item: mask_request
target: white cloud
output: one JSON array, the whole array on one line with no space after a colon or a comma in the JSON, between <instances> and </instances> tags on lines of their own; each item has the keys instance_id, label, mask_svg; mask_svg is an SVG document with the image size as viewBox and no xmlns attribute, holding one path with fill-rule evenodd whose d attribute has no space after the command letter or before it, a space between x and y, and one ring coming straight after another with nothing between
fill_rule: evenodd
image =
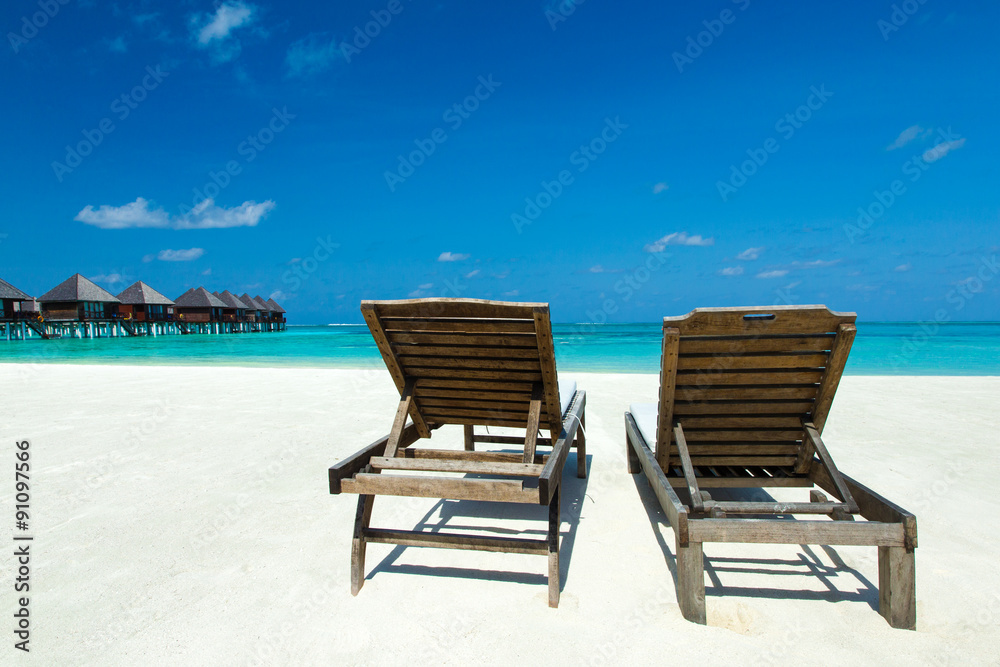
<instances>
[{"instance_id":1,"label":"white cloud","mask_svg":"<svg viewBox=\"0 0 1000 667\"><path fill-rule=\"evenodd\" d=\"M840 263L840 259L832 260L827 261L821 260L815 260L807 262L793 262L792 266L796 268L812 269L813 268L823 268L833 266Z\"/></svg>"},{"instance_id":2,"label":"white cloud","mask_svg":"<svg viewBox=\"0 0 1000 667\"><path fill-rule=\"evenodd\" d=\"M786 270L772 270L770 271L765 271L757 274L755 278L764 279L778 278L786 276L789 272Z\"/></svg>"},{"instance_id":3,"label":"white cloud","mask_svg":"<svg viewBox=\"0 0 1000 667\"><path fill-rule=\"evenodd\" d=\"M212 271L211 266L203 271L201 275L205 276L209 276L212 275Z\"/></svg>"},{"instance_id":4,"label":"white cloud","mask_svg":"<svg viewBox=\"0 0 1000 667\"><path fill-rule=\"evenodd\" d=\"M923 160L929 163L934 162L942 158L952 151L961 148L966 142L965 137L954 141L944 142L938 144L924 152L923 156Z\"/></svg>"},{"instance_id":5,"label":"white cloud","mask_svg":"<svg viewBox=\"0 0 1000 667\"><path fill-rule=\"evenodd\" d=\"M202 20L208 17L208 22L198 29L197 40L200 45L205 46L216 40L225 40L234 30L253 21L254 7L238 0L234 2L227 2L218 7L214 15L202 15ZM196 20L195 23L201 23L201 20Z\"/></svg>"},{"instance_id":6,"label":"white cloud","mask_svg":"<svg viewBox=\"0 0 1000 667\"><path fill-rule=\"evenodd\" d=\"M292 77L302 77L309 76L322 72L344 57L335 37L330 33L310 33L309 35L292 43L287 50L285 60L288 75Z\"/></svg>"},{"instance_id":7,"label":"white cloud","mask_svg":"<svg viewBox=\"0 0 1000 667\"><path fill-rule=\"evenodd\" d=\"M152 209L148 200L138 196L136 201L119 207L102 205L97 210L89 204L76 215L75 220L104 229L153 228L192 229L227 228L245 226L256 226L262 218L274 208L275 204L271 199L263 202L247 201L237 207L227 208L216 206L213 199L207 199L194 208L182 215L172 216L162 208Z\"/></svg>"},{"instance_id":8,"label":"white cloud","mask_svg":"<svg viewBox=\"0 0 1000 667\"><path fill-rule=\"evenodd\" d=\"M463 261L469 259L470 255L466 254L447 252L442 252L439 256L437 261L442 262L450 262Z\"/></svg>"},{"instance_id":9,"label":"white cloud","mask_svg":"<svg viewBox=\"0 0 1000 667\"><path fill-rule=\"evenodd\" d=\"M116 285L125 282L125 278L119 273L113 273L109 274L100 274L89 278L96 283L104 283L110 285Z\"/></svg>"},{"instance_id":10,"label":"white cloud","mask_svg":"<svg viewBox=\"0 0 1000 667\"><path fill-rule=\"evenodd\" d=\"M666 246L672 245L695 246L705 247L714 245L714 238L710 238L706 239L699 235L690 235L686 232L675 232L665 236L650 244L644 245L644 250L651 253L662 252Z\"/></svg>"},{"instance_id":11,"label":"white cloud","mask_svg":"<svg viewBox=\"0 0 1000 667\"><path fill-rule=\"evenodd\" d=\"M737 260L750 261L758 259L760 255L765 249L765 247L751 247L742 252L737 255Z\"/></svg>"},{"instance_id":12,"label":"white cloud","mask_svg":"<svg viewBox=\"0 0 1000 667\"><path fill-rule=\"evenodd\" d=\"M741 266L736 266L734 267L726 267L720 270L717 274L724 276L738 276L744 274L744 268Z\"/></svg>"},{"instance_id":13,"label":"white cloud","mask_svg":"<svg viewBox=\"0 0 1000 667\"><path fill-rule=\"evenodd\" d=\"M204 248L190 248L192 249L176 250L169 249L160 251L157 255L157 259L161 261L174 262L185 262L197 260L205 254Z\"/></svg>"},{"instance_id":14,"label":"white cloud","mask_svg":"<svg viewBox=\"0 0 1000 667\"><path fill-rule=\"evenodd\" d=\"M476 269L464 275L466 279L472 278L480 274L482 272L478 269Z\"/></svg>"},{"instance_id":15,"label":"white cloud","mask_svg":"<svg viewBox=\"0 0 1000 667\"><path fill-rule=\"evenodd\" d=\"M899 272L907 272L911 270L912 266L909 262L895 267L894 271Z\"/></svg>"},{"instance_id":16,"label":"white cloud","mask_svg":"<svg viewBox=\"0 0 1000 667\"><path fill-rule=\"evenodd\" d=\"M923 128L918 125L914 125L902 131L894 142L888 146L886 150L894 150L902 147L918 137L921 132L923 132Z\"/></svg>"},{"instance_id":17,"label":"white cloud","mask_svg":"<svg viewBox=\"0 0 1000 667\"><path fill-rule=\"evenodd\" d=\"M653 194L659 194L669 189L669 185L664 182L660 182L655 184L652 189Z\"/></svg>"},{"instance_id":18,"label":"white cloud","mask_svg":"<svg viewBox=\"0 0 1000 667\"><path fill-rule=\"evenodd\" d=\"M169 227L170 217L168 213L162 209L150 210L148 201L139 196L136 201L119 207L103 205L96 211L91 204L87 206L76 215L75 220L106 229L143 228L162 228Z\"/></svg>"},{"instance_id":19,"label":"white cloud","mask_svg":"<svg viewBox=\"0 0 1000 667\"><path fill-rule=\"evenodd\" d=\"M420 298L426 295L425 291L419 290L415 290L408 293L408 297L413 298Z\"/></svg>"},{"instance_id":20,"label":"white cloud","mask_svg":"<svg viewBox=\"0 0 1000 667\"><path fill-rule=\"evenodd\" d=\"M432 288L434 286L433 283L426 283L418 286L418 289L423 290L428 290Z\"/></svg>"},{"instance_id":21,"label":"white cloud","mask_svg":"<svg viewBox=\"0 0 1000 667\"><path fill-rule=\"evenodd\" d=\"M519 296L519 290L511 290L513 291L504 292L502 295L505 297L515 297Z\"/></svg>"},{"instance_id":22,"label":"white cloud","mask_svg":"<svg viewBox=\"0 0 1000 667\"><path fill-rule=\"evenodd\" d=\"M273 299L276 301L280 301L287 300L291 296L280 290L276 290L269 295L269 299Z\"/></svg>"}]
</instances>

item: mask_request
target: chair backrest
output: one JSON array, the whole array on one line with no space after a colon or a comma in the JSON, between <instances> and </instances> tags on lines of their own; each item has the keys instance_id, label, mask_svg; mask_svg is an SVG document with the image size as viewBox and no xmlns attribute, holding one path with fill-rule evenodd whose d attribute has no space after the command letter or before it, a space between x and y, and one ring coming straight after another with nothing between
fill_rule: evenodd
<instances>
[{"instance_id":1,"label":"chair backrest","mask_svg":"<svg viewBox=\"0 0 1000 667\"><path fill-rule=\"evenodd\" d=\"M665 318L657 443L657 457L661 464L677 461L672 424L681 423L693 460L724 460L740 466L773 465L802 462L804 435L803 422L812 422L822 432L854 338L856 313L834 313L822 305L697 309L681 317Z\"/></svg>"},{"instance_id":2,"label":"chair backrest","mask_svg":"<svg viewBox=\"0 0 1000 667\"><path fill-rule=\"evenodd\" d=\"M560 401L548 304L499 302L483 300L438 298L391 301L362 301L361 310L401 396L407 383L412 383L414 399L409 414L420 432L434 425L461 424L525 427L533 391L541 390L541 428L547 428L557 436L561 430Z\"/></svg>"}]
</instances>

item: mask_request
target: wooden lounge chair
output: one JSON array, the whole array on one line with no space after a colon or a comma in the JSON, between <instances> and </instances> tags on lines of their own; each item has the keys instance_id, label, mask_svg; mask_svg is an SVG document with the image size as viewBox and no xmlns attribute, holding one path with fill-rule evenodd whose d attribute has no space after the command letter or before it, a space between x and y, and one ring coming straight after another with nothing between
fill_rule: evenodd
<instances>
[{"instance_id":1,"label":"wooden lounge chair","mask_svg":"<svg viewBox=\"0 0 1000 667\"><path fill-rule=\"evenodd\" d=\"M833 313L823 306L697 309L685 316L664 319L659 405L632 405L625 416L629 473L644 472L675 532L677 553L677 598L685 619L702 624L706 622L702 543L722 542L878 546L879 565L879 611L893 628L916 629L914 550L917 545L916 517L839 472L821 437L856 331L854 313ZM810 491L810 502L725 502L713 500L706 489L729 488L809 487L818 486L836 499L831 501L819 489ZM780 520L777 516L826 515L833 520ZM674 488L686 489L691 501L682 503Z\"/></svg>"},{"instance_id":2,"label":"wooden lounge chair","mask_svg":"<svg viewBox=\"0 0 1000 667\"><path fill-rule=\"evenodd\" d=\"M352 594L357 595L363 585L367 542L548 555L549 606L557 607L560 593L559 547L561 475L570 447L577 447L577 474L582 478L586 476L585 392L576 390L575 382L558 385L548 304L513 303L463 299L420 299L401 301L363 301L360 307L401 397L390 434L329 468L330 493L359 493L352 552ZM369 526L374 498L379 495L410 496L447 499L538 504L548 507L548 539L482 537L436 532L377 529ZM430 437L433 430L450 423L464 426L464 450L411 448L418 439ZM476 434L475 426L515 427L526 431L523 436ZM476 450L476 443L506 446L506 452ZM447 476L432 473L466 473L467 477ZM538 437L540 429L550 432L547 438Z\"/></svg>"}]
</instances>

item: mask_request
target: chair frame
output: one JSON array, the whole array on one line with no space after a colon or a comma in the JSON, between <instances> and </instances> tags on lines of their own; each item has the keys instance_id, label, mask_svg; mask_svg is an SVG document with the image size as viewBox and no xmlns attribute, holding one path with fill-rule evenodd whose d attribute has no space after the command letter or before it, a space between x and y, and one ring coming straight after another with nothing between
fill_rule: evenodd
<instances>
[{"instance_id":1,"label":"chair frame","mask_svg":"<svg viewBox=\"0 0 1000 667\"><path fill-rule=\"evenodd\" d=\"M854 313L833 313L823 306L697 309L679 318L665 318L656 443L647 443L631 412L625 412L626 445L629 474L644 473L675 533L677 554L677 599L683 615L689 621L706 624L703 543L719 542L877 546L879 563L879 612L893 628L916 629L915 569L916 517L838 470L821 437L856 331ZM796 336L805 337L818 330L834 333L826 359L818 373L813 402L798 424L784 427L798 432L799 443L796 457L751 455L752 443L735 456L714 455L692 456L682 422L698 422L698 416L675 417L675 402L697 396L698 388L677 388L683 338L686 349L698 350L698 335L716 343L724 337L732 341L728 356L712 355L715 367L701 368L700 386L733 399L733 404L755 401L752 385L738 386L740 375L766 371L747 371L756 361L752 355L740 356L741 347L767 336L775 347L788 340L789 349L773 348L774 354L795 350ZM809 503L720 502L712 499L706 488L745 488L812 487ZM832 520L784 520L737 516L826 515ZM748 414L734 412L727 422L713 417L712 425L725 424L736 432ZM688 374L699 362L697 352L683 363ZM696 474L698 469L729 472L708 477ZM675 488L687 490L691 503L682 503ZM808 383L814 375L802 373L799 382ZM772 419L771 425L783 424L787 419ZM799 372L792 369L784 371L789 378ZM838 502L829 501L822 490L835 497ZM809 365L819 361L810 356Z\"/></svg>"},{"instance_id":2,"label":"chair frame","mask_svg":"<svg viewBox=\"0 0 1000 667\"><path fill-rule=\"evenodd\" d=\"M543 555L548 556L548 606L558 607L560 588L561 473L570 449L577 448L577 477L586 477L585 391L577 391L565 413L561 416L548 304L523 304L465 299L422 299L401 301L362 301L362 311L401 396L390 433L329 468L330 494L354 493L359 495L353 536L351 569L352 595L358 595L364 583L367 543L377 543ZM547 505L548 525L546 539L502 538L449 533L371 528L373 501L379 495ZM517 329L522 336L530 327L537 343L533 362L523 346L515 363L505 363L503 341L491 348L448 348L453 343L476 340L478 345L496 342L489 338L507 329ZM409 337L428 340L439 365L452 364L445 355L463 350L457 369L435 368L431 377L420 375L402 353L425 354L428 346L401 346L399 341ZM445 424L461 424L464 429L464 450L419 448L410 446ZM476 433L477 424L525 428L524 437ZM387 333L387 318L400 327L399 321L415 323L422 335ZM449 414L434 414L418 393L433 388L438 395L451 398L428 401ZM476 443L522 447L524 452L476 451ZM515 400L526 399L528 412L510 412L512 403L492 401L497 397ZM475 474L478 478L429 476L431 472ZM542 439L538 431L548 429L550 436ZM382 471L413 473L383 475ZM546 455L538 447L552 447ZM527 377L528 384L515 381ZM449 392L449 385L461 389Z\"/></svg>"}]
</instances>

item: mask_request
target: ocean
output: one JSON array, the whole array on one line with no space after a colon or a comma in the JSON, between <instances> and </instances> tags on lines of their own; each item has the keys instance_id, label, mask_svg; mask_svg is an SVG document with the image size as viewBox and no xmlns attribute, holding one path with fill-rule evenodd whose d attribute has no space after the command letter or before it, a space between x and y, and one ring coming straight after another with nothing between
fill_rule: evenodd
<instances>
[{"instance_id":1,"label":"ocean","mask_svg":"<svg viewBox=\"0 0 1000 667\"><path fill-rule=\"evenodd\" d=\"M331 325L327 326L291 326L283 333L204 336L200 335L125 338L0 341L0 363L43 363L291 367L380 368L383 363L365 325ZM867 375L1000 375L1000 323L935 323L858 323L858 335L845 373ZM571 324L553 325L558 369L581 372L658 373L660 358L661 327L659 323L639 324Z\"/></svg>"}]
</instances>

